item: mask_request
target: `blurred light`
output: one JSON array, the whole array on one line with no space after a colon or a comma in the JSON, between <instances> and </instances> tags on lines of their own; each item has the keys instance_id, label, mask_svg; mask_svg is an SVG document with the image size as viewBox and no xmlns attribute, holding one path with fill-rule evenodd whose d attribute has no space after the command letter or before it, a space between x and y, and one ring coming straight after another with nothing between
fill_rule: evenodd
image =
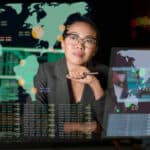
<instances>
[{"instance_id":1,"label":"blurred light","mask_svg":"<svg viewBox=\"0 0 150 150\"><path fill-rule=\"evenodd\" d=\"M37 88L33 87L32 86L31 92L34 94L38 93L37 92Z\"/></svg>"},{"instance_id":2,"label":"blurred light","mask_svg":"<svg viewBox=\"0 0 150 150\"><path fill-rule=\"evenodd\" d=\"M18 80L19 87L20 86L24 86L25 84L24 78L23 80L22 78Z\"/></svg>"},{"instance_id":3,"label":"blurred light","mask_svg":"<svg viewBox=\"0 0 150 150\"><path fill-rule=\"evenodd\" d=\"M132 19L134 20L131 20L130 26L132 27L130 28L136 28L137 24L137 23L136 19Z\"/></svg>"},{"instance_id":4,"label":"blurred light","mask_svg":"<svg viewBox=\"0 0 150 150\"><path fill-rule=\"evenodd\" d=\"M59 30L63 32L65 29L65 24L64 26L63 24L59 26Z\"/></svg>"},{"instance_id":5,"label":"blurred light","mask_svg":"<svg viewBox=\"0 0 150 150\"><path fill-rule=\"evenodd\" d=\"M44 33L44 29L39 25L36 26L32 28L32 32L31 33L33 38L36 39L41 39L43 37Z\"/></svg>"},{"instance_id":6,"label":"blurred light","mask_svg":"<svg viewBox=\"0 0 150 150\"><path fill-rule=\"evenodd\" d=\"M25 60L21 60L20 63L20 65L23 65L21 66L25 65Z\"/></svg>"},{"instance_id":7,"label":"blurred light","mask_svg":"<svg viewBox=\"0 0 150 150\"><path fill-rule=\"evenodd\" d=\"M63 41L63 36L61 35L60 34L57 38L58 41L61 42Z\"/></svg>"},{"instance_id":8,"label":"blurred light","mask_svg":"<svg viewBox=\"0 0 150 150\"><path fill-rule=\"evenodd\" d=\"M131 38L132 40L136 40L137 38L137 32L134 30L132 30L131 33Z\"/></svg>"}]
</instances>

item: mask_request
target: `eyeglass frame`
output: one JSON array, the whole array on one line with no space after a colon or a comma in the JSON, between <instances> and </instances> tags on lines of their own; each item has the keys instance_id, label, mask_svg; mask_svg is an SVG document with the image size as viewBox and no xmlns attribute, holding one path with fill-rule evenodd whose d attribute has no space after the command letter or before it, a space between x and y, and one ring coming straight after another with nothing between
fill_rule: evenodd
<instances>
[{"instance_id":1,"label":"eyeglass frame","mask_svg":"<svg viewBox=\"0 0 150 150\"><path fill-rule=\"evenodd\" d=\"M92 47L97 46L97 38L92 37L90 38L85 37L87 38L79 38L81 37L77 34L75 33L66 33L63 35L64 39L72 35L76 36L77 39L76 40L77 43L74 43L74 45L75 45L82 41L82 43L83 43L85 47L92 48ZM95 44L94 42L93 45L90 47L91 46L86 46L86 44L85 44L87 39L90 39L95 40Z\"/></svg>"}]
</instances>

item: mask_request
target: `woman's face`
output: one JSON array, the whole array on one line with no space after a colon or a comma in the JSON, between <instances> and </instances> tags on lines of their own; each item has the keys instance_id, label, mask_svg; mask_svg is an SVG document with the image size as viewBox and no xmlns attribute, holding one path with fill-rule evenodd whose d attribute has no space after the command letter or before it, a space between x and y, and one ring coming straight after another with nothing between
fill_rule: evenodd
<instances>
[{"instance_id":1,"label":"woman's face","mask_svg":"<svg viewBox=\"0 0 150 150\"><path fill-rule=\"evenodd\" d=\"M95 55L96 49L96 32L88 23L82 22L76 22L74 23L68 27L68 31L66 36L64 40L63 40L61 44L62 44L62 48L65 52L65 54L67 62L68 62L75 65L83 65L87 64L88 61Z\"/></svg>"}]
</instances>

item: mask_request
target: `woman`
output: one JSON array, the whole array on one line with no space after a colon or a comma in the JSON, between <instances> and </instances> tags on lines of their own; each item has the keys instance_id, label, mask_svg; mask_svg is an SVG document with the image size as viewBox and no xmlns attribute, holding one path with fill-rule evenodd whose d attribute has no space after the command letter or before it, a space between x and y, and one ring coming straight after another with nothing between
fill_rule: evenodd
<instances>
[{"instance_id":1,"label":"woman","mask_svg":"<svg viewBox=\"0 0 150 150\"><path fill-rule=\"evenodd\" d=\"M78 15L77 17L73 16L74 17L70 21L66 22L66 28L63 34L63 39L61 43L61 46L65 54L65 58L53 63L46 63L41 65L35 78L35 87L37 88L37 92L36 97L38 102L45 104L55 104L55 117L58 119L54 122L58 124L57 131L61 130L58 135L62 135L63 136L69 133L80 133L87 134L96 132L101 127L104 107L104 89L105 85L107 68L105 66L101 65L94 67L91 65L89 65L91 60L96 53L98 42L98 34L95 25L88 18ZM85 116L90 113L88 120Z\"/></svg>"}]
</instances>

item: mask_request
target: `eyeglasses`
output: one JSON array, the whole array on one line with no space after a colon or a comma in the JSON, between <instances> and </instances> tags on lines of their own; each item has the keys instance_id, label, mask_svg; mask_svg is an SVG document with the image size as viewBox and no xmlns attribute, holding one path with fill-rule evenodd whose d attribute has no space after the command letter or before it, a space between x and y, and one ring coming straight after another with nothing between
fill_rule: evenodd
<instances>
[{"instance_id":1,"label":"eyeglasses","mask_svg":"<svg viewBox=\"0 0 150 150\"><path fill-rule=\"evenodd\" d=\"M82 42L83 43L85 47L90 48L92 48L96 46L96 38L92 37L87 37L83 39L80 38L78 34L72 33L66 33L64 37L67 38L70 44L75 45L79 43L80 42Z\"/></svg>"}]
</instances>

